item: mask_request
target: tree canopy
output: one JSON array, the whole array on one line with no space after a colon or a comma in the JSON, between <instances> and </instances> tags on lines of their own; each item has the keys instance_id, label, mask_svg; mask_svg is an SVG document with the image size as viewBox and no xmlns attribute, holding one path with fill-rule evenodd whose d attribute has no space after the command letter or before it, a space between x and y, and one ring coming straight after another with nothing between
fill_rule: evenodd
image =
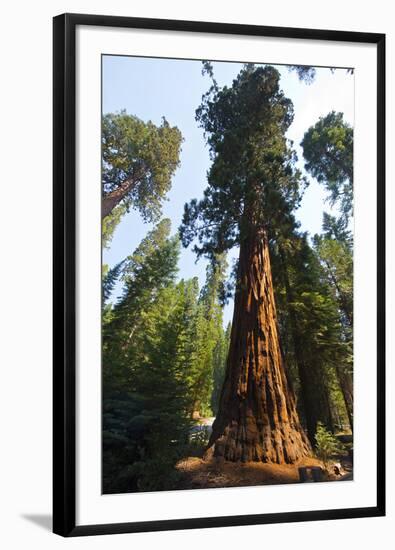
<instances>
[{"instance_id":1,"label":"tree canopy","mask_svg":"<svg viewBox=\"0 0 395 550\"><path fill-rule=\"evenodd\" d=\"M122 112L114 114L110 113L105 115L102 122L102 217L109 216L117 205L122 204L128 209L132 207L139 211L144 220L155 221L160 214L162 202L171 185L171 179L178 165L182 139L181 133L177 127L172 127L163 116L161 125L157 126L150 121L144 122L135 116Z\"/></svg>"},{"instance_id":2,"label":"tree canopy","mask_svg":"<svg viewBox=\"0 0 395 550\"><path fill-rule=\"evenodd\" d=\"M333 111L324 117L320 118L316 124L307 130L301 143L305 160L305 169L319 182L325 185L330 194L331 204L338 203L346 220L352 212L353 206L353 128L344 121L343 113L337 113Z\"/></svg>"},{"instance_id":3,"label":"tree canopy","mask_svg":"<svg viewBox=\"0 0 395 550\"><path fill-rule=\"evenodd\" d=\"M250 226L271 228L285 222L287 217L300 200L301 173L294 166L296 155L285 135L293 119L292 101L285 97L279 86L280 74L274 67L268 66L263 67L245 66L230 87L212 87L196 112L196 119L204 130L211 155L212 163L207 176L208 185L201 200L195 199L185 206L183 221L180 232L183 245L187 246L196 238L194 249L197 254L212 257L229 249L240 242Z\"/></svg>"}]
</instances>

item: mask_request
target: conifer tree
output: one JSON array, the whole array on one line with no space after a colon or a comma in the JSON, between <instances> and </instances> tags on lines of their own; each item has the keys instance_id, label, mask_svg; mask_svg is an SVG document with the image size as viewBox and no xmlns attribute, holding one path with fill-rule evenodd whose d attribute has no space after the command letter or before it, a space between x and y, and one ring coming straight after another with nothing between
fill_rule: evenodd
<instances>
[{"instance_id":1,"label":"conifer tree","mask_svg":"<svg viewBox=\"0 0 395 550\"><path fill-rule=\"evenodd\" d=\"M347 222L353 210L353 129L344 121L343 114L332 111L324 117L320 118L316 124L308 129L301 143L304 157L306 161L305 168L318 182L323 184L329 192L332 205L336 203L340 206L342 214Z\"/></svg>"},{"instance_id":2,"label":"conifer tree","mask_svg":"<svg viewBox=\"0 0 395 550\"><path fill-rule=\"evenodd\" d=\"M338 362L336 371L343 395L347 411L350 426L353 430L353 358L352 353L353 327L353 246L350 232L345 229L343 219L337 219L326 214L324 217L323 234L314 236L314 248L322 267L323 275L340 312L340 317L342 328L341 340L346 351Z\"/></svg>"},{"instance_id":3,"label":"conifer tree","mask_svg":"<svg viewBox=\"0 0 395 550\"><path fill-rule=\"evenodd\" d=\"M125 261L121 261L112 268L107 271L103 278L102 285L102 298L103 304L104 306L111 296L117 281L120 276L124 262Z\"/></svg>"},{"instance_id":4,"label":"conifer tree","mask_svg":"<svg viewBox=\"0 0 395 550\"><path fill-rule=\"evenodd\" d=\"M331 312L325 296L329 293L324 292L319 276L319 265L308 244L306 235L300 235L296 233L285 238L277 238L272 247L273 269L281 334L290 364L293 356L296 368L295 376L298 380L300 403L310 441L314 445L317 423L321 422L332 430L332 422L328 387L322 348L323 341L328 339L328 316ZM332 313L332 322L337 323L336 309Z\"/></svg>"},{"instance_id":5,"label":"conifer tree","mask_svg":"<svg viewBox=\"0 0 395 550\"><path fill-rule=\"evenodd\" d=\"M213 386L211 398L211 409L215 417L218 412L220 397L225 377L226 363L229 349L229 345L231 329L231 323L228 323L226 330L221 330L220 334L215 346L213 354Z\"/></svg>"},{"instance_id":6,"label":"conifer tree","mask_svg":"<svg viewBox=\"0 0 395 550\"><path fill-rule=\"evenodd\" d=\"M188 404L188 372L190 334L188 293L184 281L176 285L175 280L179 251L178 237L170 237L170 222L164 219L144 239L132 255L124 261L122 268L125 290L117 304L112 308L109 322L103 326L103 444L104 492L126 492L135 490L172 489L177 475L174 465L180 457L187 440L189 425L187 414ZM197 289L195 289L195 306L197 299Z\"/></svg>"},{"instance_id":7,"label":"conifer tree","mask_svg":"<svg viewBox=\"0 0 395 550\"><path fill-rule=\"evenodd\" d=\"M299 200L300 175L294 166L295 155L284 135L293 119L292 102L280 91L278 71L270 66L256 68L249 65L244 67L231 86L220 89L213 86L197 111L197 119L204 129L211 154L212 162L203 199L191 201L185 208L181 237L185 247L197 238L194 250L211 258L230 249L237 244L240 248L233 320L226 374L218 411L209 444L214 454L233 461L295 462L310 452L310 445L299 421L293 393L288 381L281 352L271 272L268 234L272 229L284 222Z\"/></svg>"},{"instance_id":8,"label":"conifer tree","mask_svg":"<svg viewBox=\"0 0 395 550\"><path fill-rule=\"evenodd\" d=\"M122 205L128 209L132 207L138 210L144 219L151 221L157 220L160 213L161 203L171 184L171 179L179 163L179 157L182 138L181 134L177 127L171 127L164 117L161 125L157 126L150 121L146 123L134 116L123 111L119 113L109 113L104 116L102 122L102 218L109 216L118 205Z\"/></svg>"},{"instance_id":9,"label":"conifer tree","mask_svg":"<svg viewBox=\"0 0 395 550\"><path fill-rule=\"evenodd\" d=\"M120 372L126 364L125 373L131 373L130 365L135 365L135 355L140 353L138 346L129 346L129 343L136 340L142 332L140 328L145 317L158 292L174 281L178 270L179 244L178 236L170 237L170 220L164 219L144 238L133 254L124 261L122 270L123 274L124 286L123 294L113 308L110 322L103 326L103 375L108 387L116 383L122 376Z\"/></svg>"}]
</instances>

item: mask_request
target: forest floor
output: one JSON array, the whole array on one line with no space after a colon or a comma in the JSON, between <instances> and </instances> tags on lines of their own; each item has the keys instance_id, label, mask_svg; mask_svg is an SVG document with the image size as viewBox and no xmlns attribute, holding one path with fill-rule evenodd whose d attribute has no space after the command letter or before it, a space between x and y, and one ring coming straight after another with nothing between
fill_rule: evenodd
<instances>
[{"instance_id":1,"label":"forest floor","mask_svg":"<svg viewBox=\"0 0 395 550\"><path fill-rule=\"evenodd\" d=\"M204 460L198 457L188 457L178 462L176 468L182 474L181 483L183 489L196 489L225 487L248 486L280 484L299 483L299 467L314 466L323 467L322 463L316 458L307 458L295 464L287 464L281 465L256 462L236 463L225 461L219 461L215 459ZM333 474L326 475L324 481L331 481L352 479L352 473L345 471L340 477Z\"/></svg>"},{"instance_id":2,"label":"forest floor","mask_svg":"<svg viewBox=\"0 0 395 550\"><path fill-rule=\"evenodd\" d=\"M314 457L308 457L295 464L273 464L257 462L235 463L214 458L202 458L204 450L200 447L195 449L194 456L185 457L177 463L176 468L181 475L180 486L177 488L188 489L195 489L266 485L300 483L299 468L304 467L319 467L324 471L323 481L352 480L352 464L347 456L340 456L331 461L332 465L328 467L329 472L325 470L322 462ZM200 418L191 432L196 436L202 435L209 436L214 418ZM333 468L334 463L341 466L341 475L335 475Z\"/></svg>"}]
</instances>

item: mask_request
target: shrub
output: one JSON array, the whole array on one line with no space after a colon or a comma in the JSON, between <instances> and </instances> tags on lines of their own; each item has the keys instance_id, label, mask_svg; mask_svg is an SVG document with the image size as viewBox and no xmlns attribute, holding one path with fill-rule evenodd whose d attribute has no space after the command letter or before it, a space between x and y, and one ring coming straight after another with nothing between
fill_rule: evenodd
<instances>
[{"instance_id":1,"label":"shrub","mask_svg":"<svg viewBox=\"0 0 395 550\"><path fill-rule=\"evenodd\" d=\"M318 423L317 430L315 436L316 443L315 450L317 457L324 463L324 467L327 468L328 462L332 456L342 452L344 450L343 446L333 434L324 427L322 423Z\"/></svg>"}]
</instances>

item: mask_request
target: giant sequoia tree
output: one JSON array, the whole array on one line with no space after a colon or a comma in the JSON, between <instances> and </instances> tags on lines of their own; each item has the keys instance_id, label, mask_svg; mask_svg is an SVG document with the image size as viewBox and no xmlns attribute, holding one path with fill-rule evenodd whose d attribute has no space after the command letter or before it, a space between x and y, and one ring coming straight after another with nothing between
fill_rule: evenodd
<instances>
[{"instance_id":1,"label":"giant sequoia tree","mask_svg":"<svg viewBox=\"0 0 395 550\"><path fill-rule=\"evenodd\" d=\"M102 126L102 218L109 216L115 209L121 207L125 210L131 207L136 208L145 219L151 220L156 219L160 211L161 203L171 184L171 179L179 163L179 157L182 138L181 133L177 127L171 127L164 117L161 125L157 126L150 121L146 123L134 116L122 112L115 114L108 114L103 117Z\"/></svg>"},{"instance_id":2,"label":"giant sequoia tree","mask_svg":"<svg viewBox=\"0 0 395 550\"><path fill-rule=\"evenodd\" d=\"M220 88L213 86L197 111L197 120L204 129L211 154L212 164L208 174L208 186L201 201L194 200L186 206L181 231L182 242L186 247L196 238L195 252L212 258L234 246L239 245L239 256L233 320L225 379L209 445L215 455L233 461L294 462L310 453L310 446L300 423L296 409L294 396L287 376L280 347L269 251L269 236L274 228L286 224L299 198L300 174L294 169L295 155L284 135L293 119L293 106L279 88L279 72L271 66L256 68L250 65L243 69L230 87Z\"/></svg>"}]
</instances>

